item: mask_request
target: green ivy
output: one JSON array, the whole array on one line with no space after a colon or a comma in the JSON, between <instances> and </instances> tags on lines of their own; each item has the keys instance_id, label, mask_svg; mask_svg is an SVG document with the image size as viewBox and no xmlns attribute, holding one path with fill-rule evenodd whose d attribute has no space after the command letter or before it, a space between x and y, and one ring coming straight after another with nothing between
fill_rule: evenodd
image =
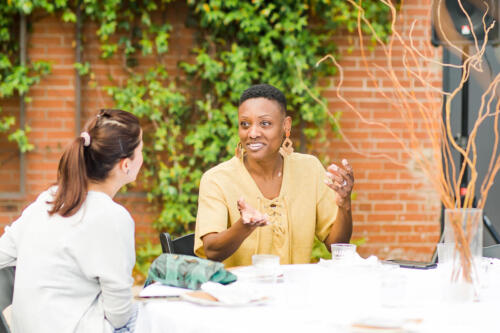
<instances>
[{"instance_id":1,"label":"green ivy","mask_svg":"<svg viewBox=\"0 0 500 333\"><path fill-rule=\"evenodd\" d=\"M151 263L161 252L161 246L158 244L152 244L148 242L143 246L136 250L136 263L133 274L137 284L144 283L149 267Z\"/></svg>"},{"instance_id":2,"label":"green ivy","mask_svg":"<svg viewBox=\"0 0 500 333\"><path fill-rule=\"evenodd\" d=\"M200 173L214 165L233 156L234 149L237 143L237 108L239 96L250 85L263 82L272 84L284 91L288 102L288 108L294 120L295 146L297 150L307 151L310 139L325 140L325 131L327 123L333 127L334 122L306 91L305 86L310 87L314 95L320 95L319 78L336 74L334 67L323 65L315 67L317 60L328 53L338 55L332 39L343 27L354 32L357 19L354 11L343 1L261 1L213 0L201 1L187 0L190 10L187 24L197 31L197 46L193 51L196 61L180 63L185 72L187 81L182 86L189 96L189 114L196 115L194 121L184 124L184 156L181 160L190 178L167 179L166 186L178 186L187 182L198 182ZM191 230L196 211L197 183L188 197L193 199L186 200L175 197L175 192L165 198L164 210L155 226L160 229L174 232ZM385 18L374 25L376 29L388 32L388 10L375 1L363 1L368 18ZM182 204L182 211L189 210L192 214L186 214L187 220L177 219L173 224L171 207L176 208L176 203ZM325 254L324 246L316 242L317 253Z\"/></svg>"},{"instance_id":3,"label":"green ivy","mask_svg":"<svg viewBox=\"0 0 500 333\"><path fill-rule=\"evenodd\" d=\"M150 199L160 212L153 226L159 231L167 231L175 235L192 232L196 215L198 187L202 173L211 167L233 156L237 140L237 107L240 94L252 84L264 82L275 85L285 93L294 126L292 132L297 150L308 151L311 139L325 141L325 129L334 122L306 91L305 86L309 87L314 95L320 95L319 79L336 74L333 66L322 65L315 67L316 62L327 53L339 56L333 39L340 32L356 32L357 18L355 10L344 0L256 0L248 1L226 0L187 0L188 14L186 25L195 31L196 45L192 50L193 61L178 64L185 74L175 78L169 77L161 59L169 52L169 39L173 26L164 18L171 0L96 0L54 1L0 0L0 99L24 93L50 71L50 64L41 61L20 67L18 58L19 46L14 39L18 15L22 11L28 15L35 10L48 13L58 13L63 22L77 22L76 7L81 5L84 25L91 21L96 23L102 58L123 57L130 74L124 85L117 83L103 88L115 100L115 106L135 113L143 122L145 147L144 183ZM387 7L377 0L362 1L366 16L381 35L387 35L389 14ZM14 117L2 117L0 121L0 132L10 132L10 139L18 142L20 149L28 150L32 147L26 139L28 129L15 128ZM160 249L149 245L138 250L138 269L144 271L144 260ZM136 70L142 56L156 56L158 65L141 72ZM74 64L80 75L92 74L91 65L87 62Z\"/></svg>"},{"instance_id":4,"label":"green ivy","mask_svg":"<svg viewBox=\"0 0 500 333\"><path fill-rule=\"evenodd\" d=\"M154 223L154 227L159 230L166 230L175 234L182 234L190 230L189 225L194 219L197 198L195 194L201 177L201 172L190 153L190 147L186 147L193 130L192 121L193 116L187 104L185 95L180 93L173 82L167 83L168 75L165 67L159 66L149 70L144 74L133 74L123 87L112 86L107 88L108 93L115 99L116 107L130 110L146 122L144 126L144 141L150 143L144 145L144 153L147 166L144 170L149 191L148 196L151 201L156 201L161 207L160 215Z\"/></svg>"},{"instance_id":5,"label":"green ivy","mask_svg":"<svg viewBox=\"0 0 500 333\"><path fill-rule=\"evenodd\" d=\"M51 1L6 1L0 2L0 99L10 98L16 96L26 95L31 87L39 82L42 77L50 73L51 69L51 64L44 61L38 61L29 63L25 65L21 65L19 56L20 48L18 43L19 35L17 32L19 29L19 20L21 13L28 15L35 9L39 8L52 13L56 8L58 3L52 5ZM9 141L13 141L17 143L19 150L24 153L31 150L35 147L28 142L27 135L30 130L29 126L22 127L16 127L16 121L14 116L2 115L2 109L0 106L0 134L5 133ZM26 103L31 100L25 98Z\"/></svg>"}]
</instances>

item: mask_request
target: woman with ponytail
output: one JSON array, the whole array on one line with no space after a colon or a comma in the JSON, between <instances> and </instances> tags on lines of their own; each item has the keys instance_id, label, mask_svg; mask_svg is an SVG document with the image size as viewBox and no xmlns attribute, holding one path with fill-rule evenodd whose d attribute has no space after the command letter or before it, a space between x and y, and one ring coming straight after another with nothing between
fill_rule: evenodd
<instances>
[{"instance_id":1,"label":"woman with ponytail","mask_svg":"<svg viewBox=\"0 0 500 333\"><path fill-rule=\"evenodd\" d=\"M131 274L135 261L134 234L134 222L127 210L112 200L122 186L135 180L143 161L142 152L142 131L137 118L130 113L119 110L101 110L99 114L88 122L83 132L68 146L60 159L57 176L57 184L41 194L4 233L0 239L0 268L16 265L11 327L13 332L132 332L137 313L133 306L131 289L133 281Z\"/></svg>"}]
</instances>

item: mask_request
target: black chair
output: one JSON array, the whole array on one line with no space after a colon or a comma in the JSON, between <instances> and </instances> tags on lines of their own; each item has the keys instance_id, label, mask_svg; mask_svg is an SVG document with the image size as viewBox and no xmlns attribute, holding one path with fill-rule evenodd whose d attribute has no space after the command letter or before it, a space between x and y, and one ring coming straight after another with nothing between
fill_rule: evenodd
<instances>
[{"instance_id":1,"label":"black chair","mask_svg":"<svg viewBox=\"0 0 500 333\"><path fill-rule=\"evenodd\" d=\"M194 233L188 234L172 240L170 234L166 232L160 234L160 241L163 253L181 254L195 256L194 251Z\"/></svg>"},{"instance_id":2,"label":"black chair","mask_svg":"<svg viewBox=\"0 0 500 333\"><path fill-rule=\"evenodd\" d=\"M495 244L497 245L493 245L486 247L483 248L483 257L496 258L500 259L500 244Z\"/></svg>"},{"instance_id":3,"label":"black chair","mask_svg":"<svg viewBox=\"0 0 500 333\"><path fill-rule=\"evenodd\" d=\"M15 271L15 267L7 267L0 270L0 333L10 333L9 327L2 313L4 309L8 307L12 302L14 285Z\"/></svg>"}]
</instances>

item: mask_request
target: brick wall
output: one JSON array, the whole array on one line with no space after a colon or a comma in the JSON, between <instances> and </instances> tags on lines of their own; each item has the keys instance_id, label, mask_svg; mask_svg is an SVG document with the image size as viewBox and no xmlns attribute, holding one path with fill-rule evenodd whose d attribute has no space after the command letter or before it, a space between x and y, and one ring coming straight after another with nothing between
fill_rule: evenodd
<instances>
[{"instance_id":1,"label":"brick wall","mask_svg":"<svg viewBox=\"0 0 500 333\"><path fill-rule=\"evenodd\" d=\"M355 153L344 141L332 136L327 147L318 147L319 150L331 156L334 162L344 158L348 159L355 170L356 183L355 188L356 197L353 202L354 224L353 238L365 242L358 251L365 256L374 254L382 258L404 258L422 260L429 260L439 236L440 201L426 177L402 151L401 146L383 128L366 124L338 98L335 89L339 78L332 78L324 83L329 89L325 93L331 111L342 111L341 126L346 136L358 150L366 155ZM340 46L343 56L341 64L344 69L344 80L342 94L366 119L384 123L399 137L408 143L407 127L399 112L386 101L376 89L364 69L358 39L347 36L335 40ZM402 35L407 36L412 20L418 20L413 34L415 44L423 48L429 43L430 29L429 14L430 0L422 1L405 1L397 26ZM397 61L392 61L395 71L405 84L412 84L404 70L402 60L402 47L396 44L393 51ZM367 58L381 66L387 66L385 54L378 48L371 52L367 52ZM391 94L390 81L378 70L376 76L378 84L386 94ZM425 69L429 71L432 82L437 87L441 87L441 74L439 67L431 66ZM417 115L415 121L421 141L426 146L430 145L423 132L423 120ZM402 167L391 162L387 159L365 156L371 154L384 154L393 157L409 167ZM439 50L433 50L435 59L439 60L440 54ZM439 98L431 101L435 103L439 114Z\"/></svg>"},{"instance_id":2,"label":"brick wall","mask_svg":"<svg viewBox=\"0 0 500 333\"><path fill-rule=\"evenodd\" d=\"M364 255L375 254L381 257L403 257L417 259L428 259L439 233L439 201L426 180L420 173L394 165L386 160L369 158L353 153L345 143L332 135L327 144L316 147L331 156L332 161L347 158L355 169L356 180L354 208L354 238L365 240L359 251ZM0 199L0 225L6 225L13 221L25 206L35 198L37 194L55 181L58 160L66 144L75 137L75 97L73 64L75 60L74 41L74 25L62 23L57 16L46 16L32 23L33 28L29 35L28 57L32 60L44 59L53 62L53 72L29 92L34 101L27 105L27 122L32 128L29 138L37 148L26 156L26 194L20 198ZM356 38L339 37L335 39L343 53L342 63L346 71L346 87L345 94L362 112L386 121L393 128L403 134L403 126L399 117L380 96L375 94L362 70ZM109 76L118 82L124 82L126 75L121 57L105 60L99 59L99 45L95 32L97 27L87 23L84 30L84 50L83 61L89 61L96 77L85 77L82 82L83 122L103 107L112 107L112 100L100 89L110 83ZM393 141L383 131L365 126L352 113L344 112L341 123L346 134L357 147L368 152L385 152L401 157L403 162L407 162ZM168 7L167 20L174 25L170 40L170 50L164 61L172 77L178 76L177 61L187 59L194 35L184 25L186 10L184 3L178 2ZM131 212L136 222L137 243L141 243L147 239L156 240L157 236L151 225L156 213L148 204L144 192L136 190L118 198ZM14 146L6 142L5 137L0 137L0 162L5 161L1 166L0 192L11 191L19 187L19 160L14 152ZM426 43L429 39L429 15L423 8L428 8L430 1L408 0L402 13L404 18L418 19L417 30L419 40ZM328 88L325 94L332 110L345 110L334 92L336 77L324 81ZM5 112L18 113L17 99L0 101ZM143 57L139 59L140 66L148 67L155 63L156 59ZM376 51L372 56L383 61L385 57ZM356 46L352 52L347 51L352 45Z\"/></svg>"}]
</instances>

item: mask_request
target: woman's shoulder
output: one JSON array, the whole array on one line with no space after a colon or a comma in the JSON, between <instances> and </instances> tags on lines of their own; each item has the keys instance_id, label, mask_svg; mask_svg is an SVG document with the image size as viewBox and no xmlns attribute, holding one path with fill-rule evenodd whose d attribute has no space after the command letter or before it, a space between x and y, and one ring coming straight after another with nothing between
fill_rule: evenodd
<instances>
[{"instance_id":1,"label":"woman's shoulder","mask_svg":"<svg viewBox=\"0 0 500 333\"><path fill-rule=\"evenodd\" d=\"M54 186L49 187L48 189L40 193L36 199L35 202L40 203L46 203L52 201L53 201L54 198L56 194L57 190L58 187L54 185Z\"/></svg>"},{"instance_id":2,"label":"woman's shoulder","mask_svg":"<svg viewBox=\"0 0 500 333\"><path fill-rule=\"evenodd\" d=\"M307 179L311 180L313 176L313 178L319 177L323 177L325 170L323 166L317 157L309 154L295 153L288 155L288 160L289 164L287 168L294 178Z\"/></svg>"},{"instance_id":3,"label":"woman's shoulder","mask_svg":"<svg viewBox=\"0 0 500 333\"><path fill-rule=\"evenodd\" d=\"M229 177L233 176L237 173L240 168L239 165L240 161L236 157L232 157L232 158L228 160L218 164L208 170L203 174L203 178L208 179L219 179L222 177Z\"/></svg>"},{"instance_id":4,"label":"woman's shoulder","mask_svg":"<svg viewBox=\"0 0 500 333\"><path fill-rule=\"evenodd\" d=\"M111 217L114 219L122 219L133 220L128 210L123 206L112 199L106 194L101 192L93 191L89 191L87 195L87 200L91 210L97 212L102 216L106 216Z\"/></svg>"},{"instance_id":5,"label":"woman's shoulder","mask_svg":"<svg viewBox=\"0 0 500 333\"><path fill-rule=\"evenodd\" d=\"M316 167L320 166L322 167L321 163L317 157L313 155L293 152L292 154L288 155L288 159L289 159L291 165L296 167L303 168L308 168L304 171L310 170L311 167Z\"/></svg>"}]
</instances>

